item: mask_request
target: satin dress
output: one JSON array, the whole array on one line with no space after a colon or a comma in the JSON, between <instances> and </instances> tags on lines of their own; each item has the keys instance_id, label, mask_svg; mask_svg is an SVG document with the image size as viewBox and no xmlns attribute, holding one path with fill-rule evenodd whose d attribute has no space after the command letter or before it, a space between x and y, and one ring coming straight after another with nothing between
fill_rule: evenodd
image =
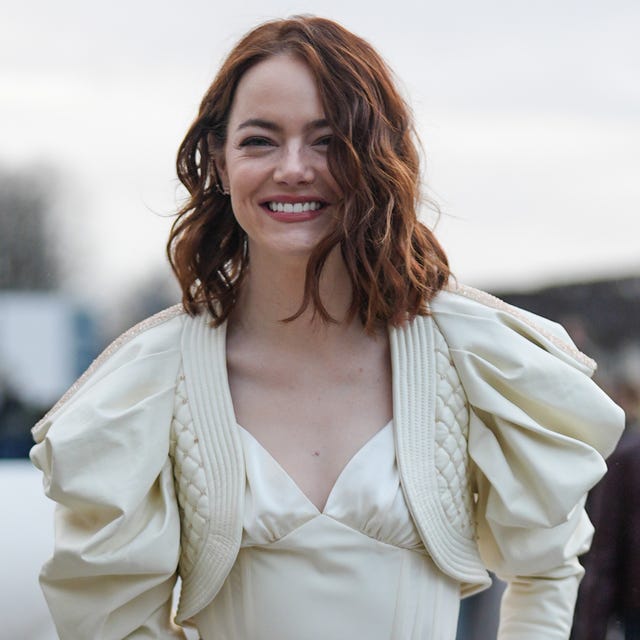
<instances>
[{"instance_id":1,"label":"satin dress","mask_svg":"<svg viewBox=\"0 0 640 640\"><path fill-rule=\"evenodd\" d=\"M415 528L402 493L395 459L393 429L391 422L370 439L351 459L335 482L322 512L315 506L265 448L247 430L240 428L247 470L245 506L241 549L231 572L217 597L193 619L203 640L373 640L451 640L455 638L460 596L460 584L440 571L429 557Z\"/></svg>"}]
</instances>

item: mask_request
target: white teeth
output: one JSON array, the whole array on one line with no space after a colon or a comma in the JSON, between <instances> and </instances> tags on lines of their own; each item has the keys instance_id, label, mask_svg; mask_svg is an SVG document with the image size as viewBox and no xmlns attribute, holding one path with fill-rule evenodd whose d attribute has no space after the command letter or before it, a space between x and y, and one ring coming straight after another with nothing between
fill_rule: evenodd
<instances>
[{"instance_id":1,"label":"white teeth","mask_svg":"<svg viewBox=\"0 0 640 640\"><path fill-rule=\"evenodd\" d=\"M285 203L273 201L268 203L269 209L274 212L299 213L318 210L324 205L319 201L315 201L300 203Z\"/></svg>"}]
</instances>

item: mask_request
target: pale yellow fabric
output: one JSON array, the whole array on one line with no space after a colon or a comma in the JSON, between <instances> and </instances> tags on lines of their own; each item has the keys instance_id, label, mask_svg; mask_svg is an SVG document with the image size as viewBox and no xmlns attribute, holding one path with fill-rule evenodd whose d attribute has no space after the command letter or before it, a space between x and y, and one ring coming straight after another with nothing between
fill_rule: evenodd
<instances>
[{"instance_id":1,"label":"pale yellow fabric","mask_svg":"<svg viewBox=\"0 0 640 640\"><path fill-rule=\"evenodd\" d=\"M460 595L460 584L441 572L427 555L404 501L395 460L392 425L388 424L360 449L339 475L322 513L311 503L291 478L253 436L242 429L247 478L242 546L231 573L214 601L194 618L203 640L230 640L238 638L257 640L324 640L335 638L366 638L370 640L454 640Z\"/></svg>"},{"instance_id":2,"label":"pale yellow fabric","mask_svg":"<svg viewBox=\"0 0 640 640\"><path fill-rule=\"evenodd\" d=\"M440 570L454 579L465 574L476 588L486 580L473 552L475 545L445 520L441 496L469 491L468 486L440 492L432 472L434 439L425 435L433 427L420 416L428 416L436 383L429 338L433 320L444 335L470 404L469 446L477 492L478 547L484 564L511 582L504 601L502 640L565 639L580 571L574 555L589 546L590 526L583 513L582 497L606 470L602 458L610 453L623 428L623 413L588 379L593 370L558 326L528 314L514 313L466 290L440 293L433 302L433 319L418 318L411 326L391 331L397 461L407 503L423 543ZM242 456L231 431L232 413L225 372L224 329L209 329L206 319L173 314L132 333L95 366L76 391L39 424L31 457L44 474L45 491L57 502L55 550L42 572L41 582L61 638L175 638L166 616L180 551L180 522L168 452L176 379L184 359L189 404L198 412L198 433L225 440L202 445L213 520L195 565L198 575L183 605L194 616L212 600L193 605L204 592L216 594L232 566L241 542L242 497L216 511L219 497L242 496L241 491L226 492L227 478L237 484L245 477ZM224 406L224 424L207 422L204 408Z\"/></svg>"}]
</instances>

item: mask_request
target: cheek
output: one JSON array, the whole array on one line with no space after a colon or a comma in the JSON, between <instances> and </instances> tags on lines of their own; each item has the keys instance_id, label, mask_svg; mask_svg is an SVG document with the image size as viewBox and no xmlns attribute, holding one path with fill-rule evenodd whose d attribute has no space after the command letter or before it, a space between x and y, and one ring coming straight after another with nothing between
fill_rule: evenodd
<instances>
[{"instance_id":1,"label":"cheek","mask_svg":"<svg viewBox=\"0 0 640 640\"><path fill-rule=\"evenodd\" d=\"M252 229L256 228L260 223L261 213L258 209L259 205L257 201L255 182L243 173L230 174L231 201L232 211L237 223L246 233L250 234Z\"/></svg>"},{"instance_id":2,"label":"cheek","mask_svg":"<svg viewBox=\"0 0 640 640\"><path fill-rule=\"evenodd\" d=\"M267 175L266 167L261 163L253 161L249 162L237 161L229 165L227 170L229 182L231 189L236 192L239 197L249 195L253 190L258 188L264 181Z\"/></svg>"}]
</instances>

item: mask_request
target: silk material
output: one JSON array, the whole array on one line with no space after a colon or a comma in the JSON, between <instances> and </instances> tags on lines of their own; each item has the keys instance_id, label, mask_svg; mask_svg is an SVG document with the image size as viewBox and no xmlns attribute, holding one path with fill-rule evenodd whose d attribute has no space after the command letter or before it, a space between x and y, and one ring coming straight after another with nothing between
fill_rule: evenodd
<instances>
[{"instance_id":1,"label":"silk material","mask_svg":"<svg viewBox=\"0 0 640 640\"><path fill-rule=\"evenodd\" d=\"M323 640L329 638L366 638L370 640L454 640L461 586L437 568L427 554L404 501L395 459L392 426L390 422L359 450L340 474L321 513L276 461L249 432L241 429L247 472L242 544L236 563L217 597L194 619L203 640L229 640L241 638L256 640Z\"/></svg>"}]
</instances>

